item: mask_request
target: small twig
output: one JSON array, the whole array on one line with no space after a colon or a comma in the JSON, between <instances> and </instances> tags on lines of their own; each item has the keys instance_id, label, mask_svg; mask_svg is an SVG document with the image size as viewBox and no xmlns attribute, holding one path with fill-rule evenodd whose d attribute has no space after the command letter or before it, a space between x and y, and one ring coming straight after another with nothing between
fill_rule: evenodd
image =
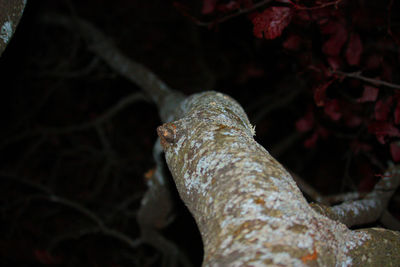
<instances>
[{"instance_id":1,"label":"small twig","mask_svg":"<svg viewBox=\"0 0 400 267\"><path fill-rule=\"evenodd\" d=\"M333 70L332 73L334 74L338 74L338 75L350 78L353 78L368 82L375 85L380 85L396 89L400 89L400 85L384 81L377 79L366 77L361 75L361 72L356 72L348 73L336 70Z\"/></svg>"},{"instance_id":2,"label":"small twig","mask_svg":"<svg viewBox=\"0 0 400 267\"><path fill-rule=\"evenodd\" d=\"M116 230L108 227L100 217L90 210L78 203L56 195L48 188L44 186L30 181L25 179L21 179L8 174L2 174L1 177L12 180L40 191L46 195L36 196L35 199L41 199L59 204L65 207L67 207L83 215L88 218L97 225L99 232L107 236L109 236L121 241L133 249L136 249L141 243L142 245L142 240L138 239L134 240L129 237L123 233ZM93 230L88 231L82 230L84 234L94 233L96 228L89 228ZM75 235L70 235L72 239ZM65 238L61 238L60 240L65 240Z\"/></svg>"},{"instance_id":3,"label":"small twig","mask_svg":"<svg viewBox=\"0 0 400 267\"><path fill-rule=\"evenodd\" d=\"M301 6L296 4L291 1L290 2L294 7L295 9L300 10L314 10L323 8L331 6L335 6L336 9L342 0L335 0L337 1L329 2L325 3L320 5L311 7Z\"/></svg>"},{"instance_id":4,"label":"small twig","mask_svg":"<svg viewBox=\"0 0 400 267\"><path fill-rule=\"evenodd\" d=\"M238 11L232 14L230 14L212 21L207 22L199 20L199 19L189 14L181 8L178 5L178 7L182 13L191 19L196 25L201 26L208 27L216 25L222 23L239 16L253 11L257 9L262 6L266 5L268 3L273 1L271 0L265 0L257 3L252 6L253 7L242 9L238 9Z\"/></svg>"},{"instance_id":5,"label":"small twig","mask_svg":"<svg viewBox=\"0 0 400 267\"><path fill-rule=\"evenodd\" d=\"M155 102L157 106L161 106L165 100L166 97L172 93L172 90L168 87L166 83L159 78L155 74L142 64L131 60L116 47L106 35L89 22L83 19L75 17L69 17L59 14L55 15L50 15L44 18L44 21L60 25L72 30L77 30L86 41L90 50L103 60L117 73L131 81L137 85Z\"/></svg>"},{"instance_id":6,"label":"small twig","mask_svg":"<svg viewBox=\"0 0 400 267\"><path fill-rule=\"evenodd\" d=\"M72 132L81 131L89 129L93 127L97 127L101 125L105 122L108 121L118 113L132 104L140 100L146 100L145 96L141 93L134 93L122 98L119 102L107 110L101 115L95 119L91 121L84 123L76 125L64 127L50 128L45 128L38 130L45 134L67 134Z\"/></svg>"},{"instance_id":7,"label":"small twig","mask_svg":"<svg viewBox=\"0 0 400 267\"><path fill-rule=\"evenodd\" d=\"M136 92L129 95L121 99L118 103L111 107L107 110L101 115L95 119L91 121L71 126L63 127L45 128L33 129L13 136L9 138L3 138L4 140L0 145L0 150L9 145L26 139L34 137L38 135L55 134L53 135L62 134L68 134L74 132L88 130L94 127L99 126L108 121L117 114L124 109L131 105L131 104L141 100L146 100L146 97L141 93Z\"/></svg>"}]
</instances>

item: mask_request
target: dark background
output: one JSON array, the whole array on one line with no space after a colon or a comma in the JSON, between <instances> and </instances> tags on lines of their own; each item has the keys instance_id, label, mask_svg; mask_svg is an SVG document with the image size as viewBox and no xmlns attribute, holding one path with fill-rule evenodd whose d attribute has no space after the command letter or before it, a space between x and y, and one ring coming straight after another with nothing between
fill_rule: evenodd
<instances>
[{"instance_id":1,"label":"dark background","mask_svg":"<svg viewBox=\"0 0 400 267\"><path fill-rule=\"evenodd\" d=\"M133 250L117 240L100 234L83 235L75 238L74 233L91 226L93 222L74 208L48 201L43 186L55 195L79 203L107 221L107 225L135 239L140 235L135 216L146 188L145 173L154 167L152 148L157 136L155 129L160 123L156 108L151 102L141 101L126 108L101 127L106 139L101 140L95 128L66 134L36 133L37 129L75 125L93 120L124 97L141 89L115 73L91 51L77 32L51 23L46 18L57 14L76 15L89 21L104 32L125 55L143 64L153 71L171 87L188 95L205 90L216 90L231 95L243 105L256 129L258 141L289 169L307 181L323 194L370 190L392 158L387 143L381 145L363 124L352 129L340 121L331 121L321 108L315 106L312 89L322 78L308 70L307 65L328 65L321 48L327 37L321 34L317 23L291 23L281 36L273 40L258 39L253 34L253 24L246 13L221 23L200 26L186 15L186 11L200 19L211 22L224 16L222 12L205 16L201 14L202 1L180 1L178 6L188 8L184 12L170 1L160 0L136 1L119 0L63 1L29 1L13 38L0 59L1 94L0 163L0 213L0 265L9 266L17 264L36 265L57 263L68 266L161 266L162 254L151 247L144 245ZM378 68L366 71L372 78L382 72L383 67L391 67L391 81L399 83L399 45L387 33L388 1L355 1L341 7L340 16L346 20L348 27L360 34L364 44L361 67L345 67L347 71L363 70L369 55L380 55L384 63ZM173 222L162 232L185 253L199 267L202 259L201 239L191 216L174 192L176 205ZM329 134L320 137L312 147L305 147L304 143L313 133L296 131L296 122L310 109L315 119ZM334 83L328 92L329 97L345 100L361 97L363 81L345 79ZM293 51L283 48L282 42L292 33L298 34L302 41L300 47ZM374 104L359 105L353 111L367 120L373 117ZM395 35L400 28L397 6L392 5L392 28ZM390 205L391 212L399 218L400 197L398 193ZM370 145L369 149L353 149L356 142ZM379 96L394 95L396 91L390 88ZM357 22L354 18L359 10L364 11ZM114 211L129 199L129 205ZM66 235L62 242L56 241Z\"/></svg>"}]
</instances>

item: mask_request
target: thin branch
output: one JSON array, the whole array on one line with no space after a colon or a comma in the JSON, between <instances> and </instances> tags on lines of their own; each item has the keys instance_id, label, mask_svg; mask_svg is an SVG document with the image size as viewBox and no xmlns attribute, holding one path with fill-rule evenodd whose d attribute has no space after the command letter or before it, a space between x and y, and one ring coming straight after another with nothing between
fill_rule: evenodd
<instances>
[{"instance_id":1,"label":"thin branch","mask_svg":"<svg viewBox=\"0 0 400 267\"><path fill-rule=\"evenodd\" d=\"M87 130L93 127L97 128L99 126L105 122L108 121L122 110L126 108L132 104L140 100L146 100L145 96L141 93L132 93L132 94L122 98L118 103L111 107L107 110L101 115L95 119L91 121L84 123L76 125L64 127L47 128L43 128L38 130L45 134L66 134L79 131Z\"/></svg>"},{"instance_id":2,"label":"thin branch","mask_svg":"<svg viewBox=\"0 0 400 267\"><path fill-rule=\"evenodd\" d=\"M372 84L377 86L379 85L388 87L396 89L400 89L400 85L384 81L377 79L366 77L361 75L361 72L356 72L348 73L336 70L335 70L331 72L334 74L336 74L349 78L353 78L361 80Z\"/></svg>"},{"instance_id":3,"label":"thin branch","mask_svg":"<svg viewBox=\"0 0 400 267\"><path fill-rule=\"evenodd\" d=\"M60 25L72 30L78 31L87 42L90 50L91 50L102 59L117 73L131 81L137 85L159 106L165 101L165 98L173 92L168 86L151 71L143 65L131 60L126 56L111 42L109 38L92 24L80 18L74 17L69 17L58 14L56 15L50 15L43 19L44 21Z\"/></svg>"},{"instance_id":4,"label":"thin branch","mask_svg":"<svg viewBox=\"0 0 400 267\"><path fill-rule=\"evenodd\" d=\"M0 150L11 144L13 144L26 139L34 137L38 135L55 134L53 135L62 134L68 134L74 132L88 130L94 127L100 126L102 124L110 120L121 111L126 108L130 106L131 104L141 100L146 100L146 97L141 93L135 92L121 99L118 103L111 107L102 114L95 119L91 121L75 125L64 127L53 127L33 129L7 138L3 138L4 141L0 144Z\"/></svg>"},{"instance_id":5,"label":"thin branch","mask_svg":"<svg viewBox=\"0 0 400 267\"><path fill-rule=\"evenodd\" d=\"M309 7L298 5L294 3L291 0L290 2L294 7L295 9L300 10L313 10L320 9L331 6L335 6L336 10L338 7L338 5L343 1L341 0L335 0L337 1L328 2L317 6Z\"/></svg>"},{"instance_id":6,"label":"thin branch","mask_svg":"<svg viewBox=\"0 0 400 267\"><path fill-rule=\"evenodd\" d=\"M177 5L176 6L183 14L191 19L196 25L201 26L208 27L216 25L225 22L229 20L247 13L249 13L267 4L268 3L272 2L272 0L265 0L259 2L248 8L240 9L236 12L217 19L212 21L207 22L199 20L199 19L193 16L183 9L181 6Z\"/></svg>"},{"instance_id":7,"label":"thin branch","mask_svg":"<svg viewBox=\"0 0 400 267\"><path fill-rule=\"evenodd\" d=\"M133 249L136 249L141 243L142 245L142 240L138 239L132 239L128 236L123 233L116 230L108 227L100 217L90 210L83 206L77 202L58 196L52 192L49 188L39 184L7 174L2 174L1 177L14 181L24 185L35 189L46 194L44 195L36 196L35 199L41 199L59 204L65 207L67 207L83 215L89 219L97 225L99 232L107 236L109 236L119 240L127 245ZM82 234L94 233L96 228L89 228L93 230L87 231L83 230ZM75 235L71 235L71 239L72 237Z\"/></svg>"}]
</instances>

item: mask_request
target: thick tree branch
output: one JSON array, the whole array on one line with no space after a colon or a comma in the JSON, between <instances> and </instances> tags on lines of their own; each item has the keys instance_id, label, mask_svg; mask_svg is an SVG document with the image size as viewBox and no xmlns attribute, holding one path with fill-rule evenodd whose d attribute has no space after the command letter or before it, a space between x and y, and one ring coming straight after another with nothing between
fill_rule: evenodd
<instances>
[{"instance_id":1,"label":"thick tree branch","mask_svg":"<svg viewBox=\"0 0 400 267\"><path fill-rule=\"evenodd\" d=\"M373 230L363 231L352 231L339 222L330 219L313 210L303 197L289 173L262 147L253 139L254 131L240 105L228 96L215 92L207 92L189 97L181 104L175 121L160 126L158 131L166 156L167 162L181 196L195 218L200 230L203 240L205 252L203 266L233 266L266 265L303 266L307 265L330 266L341 265L345 266L368 261L383 260L390 264L392 259L380 256L389 248L384 246L380 247L378 243L389 238ZM367 257L359 252L372 245L377 247ZM396 240L394 246L393 255L400 252L400 241Z\"/></svg>"}]
</instances>

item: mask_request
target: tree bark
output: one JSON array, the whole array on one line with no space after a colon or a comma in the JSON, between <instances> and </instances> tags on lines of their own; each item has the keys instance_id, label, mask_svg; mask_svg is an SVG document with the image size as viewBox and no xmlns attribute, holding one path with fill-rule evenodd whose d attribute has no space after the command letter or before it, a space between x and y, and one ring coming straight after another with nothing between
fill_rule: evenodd
<instances>
[{"instance_id":1,"label":"tree bark","mask_svg":"<svg viewBox=\"0 0 400 267\"><path fill-rule=\"evenodd\" d=\"M345 225L318 212L308 204L289 173L260 145L254 139L255 131L241 106L231 98L218 92L206 92L190 96L182 102L175 115L176 120L162 125L158 129L167 162L181 197L195 218L201 233L204 245L204 257L203 266L357 266L362 264L368 266L387 266L400 264L400 236L398 232L381 229L349 230ZM396 168L394 175L399 176L399 172Z\"/></svg>"}]
</instances>

